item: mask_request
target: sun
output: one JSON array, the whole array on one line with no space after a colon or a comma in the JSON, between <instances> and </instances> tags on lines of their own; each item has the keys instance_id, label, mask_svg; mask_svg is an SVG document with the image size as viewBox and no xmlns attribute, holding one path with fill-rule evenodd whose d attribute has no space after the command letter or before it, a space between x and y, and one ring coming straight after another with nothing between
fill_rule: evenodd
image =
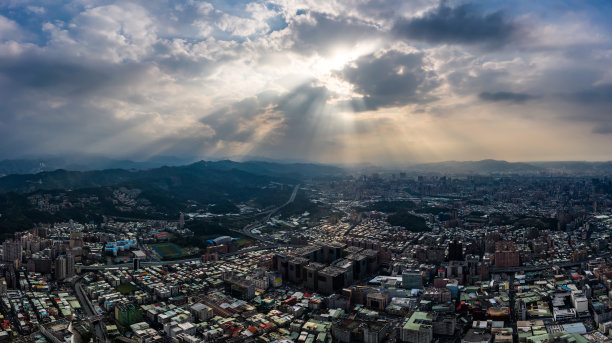
<instances>
[{"instance_id":1,"label":"sun","mask_svg":"<svg viewBox=\"0 0 612 343\"><path fill-rule=\"evenodd\" d=\"M330 91L334 93L342 99L351 98L360 97L360 95L354 93L352 85L348 82L342 79L339 74L348 65L362 56L372 53L376 49L377 44L370 42L366 42L355 45L357 46L350 48L345 47L334 49L328 56L318 55L314 57L310 64L310 73L324 86Z\"/></svg>"}]
</instances>

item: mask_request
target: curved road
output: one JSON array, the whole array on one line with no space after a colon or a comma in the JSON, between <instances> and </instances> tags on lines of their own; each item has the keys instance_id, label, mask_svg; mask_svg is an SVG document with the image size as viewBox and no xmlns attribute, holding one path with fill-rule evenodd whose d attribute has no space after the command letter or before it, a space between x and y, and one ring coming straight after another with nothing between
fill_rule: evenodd
<instances>
[{"instance_id":1,"label":"curved road","mask_svg":"<svg viewBox=\"0 0 612 343\"><path fill-rule=\"evenodd\" d=\"M186 263L200 260L200 257L187 259L167 261L141 261L140 265L166 265ZM269 211L265 221L269 220L273 214L294 201L301 184L297 184L294 188L292 193L287 202ZM284 246L295 247L295 245L286 245L273 244L263 247L258 247L240 250L236 252L220 255L220 257L226 257L247 252L274 248ZM261 222L257 221L254 223L247 224L242 230L234 230L237 232L259 241L264 241L263 237L251 233L250 229ZM133 263L123 263L125 264L120 264L100 266L82 266L80 270L98 270L127 267L131 267Z\"/></svg>"},{"instance_id":2,"label":"curved road","mask_svg":"<svg viewBox=\"0 0 612 343\"><path fill-rule=\"evenodd\" d=\"M256 221L252 223L248 224L241 230L232 230L250 238L261 241L266 241L262 236L254 234L251 231L252 228L259 224L264 223L270 220L271 216L277 212L284 207L288 205L294 201L300 186L298 183L294 188L292 193L290 197L287 202L269 211L267 217L262 221Z\"/></svg>"}]
</instances>

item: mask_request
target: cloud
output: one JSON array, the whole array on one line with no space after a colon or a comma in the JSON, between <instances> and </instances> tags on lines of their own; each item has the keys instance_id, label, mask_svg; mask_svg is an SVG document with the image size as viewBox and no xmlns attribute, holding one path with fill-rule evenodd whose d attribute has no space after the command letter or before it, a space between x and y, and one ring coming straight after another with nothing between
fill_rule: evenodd
<instances>
[{"instance_id":1,"label":"cloud","mask_svg":"<svg viewBox=\"0 0 612 343\"><path fill-rule=\"evenodd\" d=\"M38 14L40 15L45 14L46 11L44 7L40 6L28 6L26 7L28 11L34 13L34 14Z\"/></svg>"},{"instance_id":2,"label":"cloud","mask_svg":"<svg viewBox=\"0 0 612 343\"><path fill-rule=\"evenodd\" d=\"M264 33L269 30L269 27L265 21L260 21L249 18L245 18L229 15L224 13L218 20L216 24L218 28L231 34L235 36L249 36Z\"/></svg>"},{"instance_id":3,"label":"cloud","mask_svg":"<svg viewBox=\"0 0 612 343\"><path fill-rule=\"evenodd\" d=\"M375 110L381 107L395 107L415 103L421 103L430 101L434 98L428 93L439 85L435 72L427 71L423 53L407 53L395 50L390 50L379 54L372 54L361 57L336 74L353 85L355 91L364 97L359 100L353 100L353 105L357 111L368 110Z\"/></svg>"},{"instance_id":4,"label":"cloud","mask_svg":"<svg viewBox=\"0 0 612 343\"><path fill-rule=\"evenodd\" d=\"M523 127L531 127L535 133L550 128L548 139L539 156L569 148L578 156L592 156L593 147L609 146L612 48L609 8L595 8L580 4L552 6L522 2L514 6L497 3L468 4L433 0L403 1L360 0L356 1L278 0L259 2L186 1L181 3L107 0L50 4L39 0L0 3L0 157L30 153L94 152L130 158L158 154L221 156L252 154L263 156L335 161L341 155L350 160L385 159L395 156L442 159L457 156L471 158L484 138L524 134ZM579 133L583 143L568 146L561 138L568 134ZM521 150L511 141L504 151L532 151L532 143ZM399 142L414 149L409 155L393 147Z\"/></svg>"},{"instance_id":5,"label":"cloud","mask_svg":"<svg viewBox=\"0 0 612 343\"><path fill-rule=\"evenodd\" d=\"M19 39L22 35L22 31L18 24L14 21L1 15L0 16L0 41L6 40Z\"/></svg>"},{"instance_id":6,"label":"cloud","mask_svg":"<svg viewBox=\"0 0 612 343\"><path fill-rule=\"evenodd\" d=\"M593 104L612 103L612 83L604 84L598 85L574 92L563 97L568 100L574 101L585 104Z\"/></svg>"},{"instance_id":7,"label":"cloud","mask_svg":"<svg viewBox=\"0 0 612 343\"><path fill-rule=\"evenodd\" d=\"M598 125L593 128L592 133L599 134L606 134L604 135L612 134L612 125L609 123L603 123L599 125Z\"/></svg>"},{"instance_id":8,"label":"cloud","mask_svg":"<svg viewBox=\"0 0 612 343\"><path fill-rule=\"evenodd\" d=\"M318 86L311 80L299 85L290 91L281 93L271 92L264 92L232 104L201 118L200 122L215 133L199 145L205 146L209 155L240 157L248 155L285 157L292 156L297 159L317 159L324 155L332 155L337 152L336 148L343 143L338 137L344 133L343 121L335 115L335 108L328 103L335 95L324 87Z\"/></svg>"},{"instance_id":9,"label":"cloud","mask_svg":"<svg viewBox=\"0 0 612 343\"><path fill-rule=\"evenodd\" d=\"M478 97L482 100L496 102L502 101L518 103L522 103L535 98L536 97L525 93L519 93L507 92L501 91L503 92L481 92Z\"/></svg>"},{"instance_id":10,"label":"cloud","mask_svg":"<svg viewBox=\"0 0 612 343\"><path fill-rule=\"evenodd\" d=\"M119 63L127 61L138 61L152 52L152 48L157 40L157 28L151 15L144 7L128 2L88 8L78 14L68 23L61 21L47 21L41 24L44 33L50 36L47 46L65 54L91 60L104 60Z\"/></svg>"},{"instance_id":11,"label":"cloud","mask_svg":"<svg viewBox=\"0 0 612 343\"><path fill-rule=\"evenodd\" d=\"M117 144L121 144L118 138L125 132L132 130L135 136L144 134L137 129L155 123L155 115L142 107L151 105L143 91L145 85L151 85L152 69L145 65L130 63L118 65L106 63L90 63L86 61L73 61L61 59L51 59L46 55L38 55L34 52L28 52L13 58L0 58L0 135L2 139L0 146L0 154L10 155L16 152L43 153L66 153L77 149L83 151L112 137L116 139Z\"/></svg>"},{"instance_id":12,"label":"cloud","mask_svg":"<svg viewBox=\"0 0 612 343\"><path fill-rule=\"evenodd\" d=\"M474 5L468 4L451 7L442 2L437 8L426 13L422 16L414 18L405 18L397 20L393 27L393 32L398 36L409 40L422 41L434 44L442 43L453 44L485 44L492 47L504 45L512 39L518 27L514 23L508 20L502 11L495 11L491 13L481 13Z\"/></svg>"},{"instance_id":13,"label":"cloud","mask_svg":"<svg viewBox=\"0 0 612 343\"><path fill-rule=\"evenodd\" d=\"M276 128L274 137L263 142L253 150L253 154L260 155L265 154L275 156L287 156L314 160L320 157L333 155L338 152L337 145L341 143L338 138L344 129L342 120L337 116L336 109L328 103L333 98L334 94L324 87L316 85L312 80L303 83L290 91L269 99L273 111L282 116L282 120Z\"/></svg>"},{"instance_id":14,"label":"cloud","mask_svg":"<svg viewBox=\"0 0 612 343\"><path fill-rule=\"evenodd\" d=\"M380 31L374 26L357 18L340 17L314 11L311 11L295 17L290 23L288 29L290 33L287 37L293 50L308 55L314 54L325 55L329 55L339 50L354 47L357 43L375 39L381 35Z\"/></svg>"},{"instance_id":15,"label":"cloud","mask_svg":"<svg viewBox=\"0 0 612 343\"><path fill-rule=\"evenodd\" d=\"M261 95L247 98L235 103L204 117L199 121L211 128L215 133L210 139L244 143L252 140L259 125L264 118L270 119L271 110L268 108L269 102Z\"/></svg>"},{"instance_id":16,"label":"cloud","mask_svg":"<svg viewBox=\"0 0 612 343\"><path fill-rule=\"evenodd\" d=\"M330 125L331 123L319 122L322 114L330 109L325 109L327 101L332 96L326 88L314 85L310 81L302 84L290 91L285 93L264 92L252 97L241 100L201 118L200 122L211 128L215 132L211 139L211 143L221 141L226 145L234 146L239 145L247 146L251 149L263 152L278 151L302 151L312 144L311 140L319 124ZM234 150L232 154L238 154Z\"/></svg>"}]
</instances>

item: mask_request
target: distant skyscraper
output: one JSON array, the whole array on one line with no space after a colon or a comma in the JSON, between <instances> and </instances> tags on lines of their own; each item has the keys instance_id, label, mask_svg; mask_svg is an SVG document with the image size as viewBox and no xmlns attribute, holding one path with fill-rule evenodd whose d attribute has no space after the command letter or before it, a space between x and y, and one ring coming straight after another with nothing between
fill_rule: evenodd
<instances>
[{"instance_id":1,"label":"distant skyscraper","mask_svg":"<svg viewBox=\"0 0 612 343\"><path fill-rule=\"evenodd\" d=\"M83 233L81 232L71 232L70 235L70 248L74 248L83 247Z\"/></svg>"},{"instance_id":2,"label":"distant skyscraper","mask_svg":"<svg viewBox=\"0 0 612 343\"><path fill-rule=\"evenodd\" d=\"M184 218L184 213L182 212L180 212L178 226L181 230L183 228L185 223Z\"/></svg>"},{"instance_id":3,"label":"distant skyscraper","mask_svg":"<svg viewBox=\"0 0 612 343\"><path fill-rule=\"evenodd\" d=\"M10 263L8 271L6 274L7 289L8 288L16 288L17 286L17 273L14 265Z\"/></svg>"},{"instance_id":4,"label":"distant skyscraper","mask_svg":"<svg viewBox=\"0 0 612 343\"><path fill-rule=\"evenodd\" d=\"M7 240L3 244L3 261L8 262L12 262L16 260L21 260L22 252L22 245L20 241Z\"/></svg>"},{"instance_id":5,"label":"distant skyscraper","mask_svg":"<svg viewBox=\"0 0 612 343\"><path fill-rule=\"evenodd\" d=\"M42 238L46 238L47 236L47 229L45 228L37 228L36 232L37 232L38 237Z\"/></svg>"},{"instance_id":6,"label":"distant skyscraper","mask_svg":"<svg viewBox=\"0 0 612 343\"><path fill-rule=\"evenodd\" d=\"M66 275L67 277L71 277L74 276L75 268L75 260L74 255L70 254L69 253L66 257Z\"/></svg>"},{"instance_id":7,"label":"distant skyscraper","mask_svg":"<svg viewBox=\"0 0 612 343\"><path fill-rule=\"evenodd\" d=\"M63 280L66 278L67 274L66 262L66 258L65 256L61 256L56 259L55 268L55 276L56 280Z\"/></svg>"}]
</instances>

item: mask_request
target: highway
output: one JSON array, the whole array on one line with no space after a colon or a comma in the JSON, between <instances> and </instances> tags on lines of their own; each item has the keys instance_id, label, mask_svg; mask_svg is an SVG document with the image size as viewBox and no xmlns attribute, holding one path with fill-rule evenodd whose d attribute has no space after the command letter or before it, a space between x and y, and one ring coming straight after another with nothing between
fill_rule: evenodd
<instances>
[{"instance_id":1,"label":"highway","mask_svg":"<svg viewBox=\"0 0 612 343\"><path fill-rule=\"evenodd\" d=\"M283 207L294 201L298 191L300 184L299 184L294 187L294 188L293 192L288 201L282 205L272 209L253 214L249 214L234 216L231 218L238 219L249 219L258 217L263 215L267 215L265 221L268 221L272 215Z\"/></svg>"},{"instance_id":2,"label":"highway","mask_svg":"<svg viewBox=\"0 0 612 343\"><path fill-rule=\"evenodd\" d=\"M262 221L257 221L248 224L244 226L242 230L232 230L250 238L260 241L265 241L265 239L259 235L253 234L250 230L259 224L268 222L273 214L277 213L281 209L294 201L300 186L300 184L295 186L291 195L287 202L269 211L267 217Z\"/></svg>"},{"instance_id":3,"label":"highway","mask_svg":"<svg viewBox=\"0 0 612 343\"><path fill-rule=\"evenodd\" d=\"M220 255L219 257L226 257L240 254L252 251L271 249L282 247L296 247L295 245L287 244L275 244L271 243L269 245L240 250L230 253ZM200 257L190 258L181 260L165 261L144 261L140 262L140 265L145 266L155 266L186 263L191 262L200 261ZM270 219L272 215L284 207L292 203L297 195L298 190L301 188L299 184L294 187L290 197L285 203L269 211L265 221L266 222ZM116 264L100 266L82 266L80 270L100 270L118 268L128 268L132 267L132 263L123 263L119 264ZM247 225L241 231L235 230L244 235L259 241L264 241L263 237L251 233L250 229L261 222L257 221ZM140 244L139 248L143 248Z\"/></svg>"},{"instance_id":4,"label":"highway","mask_svg":"<svg viewBox=\"0 0 612 343\"><path fill-rule=\"evenodd\" d=\"M156 261L141 261L141 265L145 266L156 265L164 265L179 264L197 261L199 261L200 257L186 259L167 261L160 261L159 259ZM285 246L294 247L294 245L281 245L268 242L271 245L240 250L232 253L220 255L220 257L226 257L252 251L270 249ZM269 211L267 216L264 222L266 222L270 219L272 215L295 200L300 184L297 184L294 188L290 198L283 204ZM259 241L265 241L263 237L251 233L250 230L261 222L257 221L247 225L241 230L232 230ZM107 269L132 267L132 263L119 264L98 266L82 266L80 270L102 270ZM144 249L144 246L139 244L139 248L147 252L147 256L150 258L148 250Z\"/></svg>"},{"instance_id":5,"label":"highway","mask_svg":"<svg viewBox=\"0 0 612 343\"><path fill-rule=\"evenodd\" d=\"M265 220L266 222L270 220L271 216L277 212L281 209L294 201L300 186L300 184L299 184L295 186L291 195L288 201L282 205L274 209L267 215Z\"/></svg>"}]
</instances>

